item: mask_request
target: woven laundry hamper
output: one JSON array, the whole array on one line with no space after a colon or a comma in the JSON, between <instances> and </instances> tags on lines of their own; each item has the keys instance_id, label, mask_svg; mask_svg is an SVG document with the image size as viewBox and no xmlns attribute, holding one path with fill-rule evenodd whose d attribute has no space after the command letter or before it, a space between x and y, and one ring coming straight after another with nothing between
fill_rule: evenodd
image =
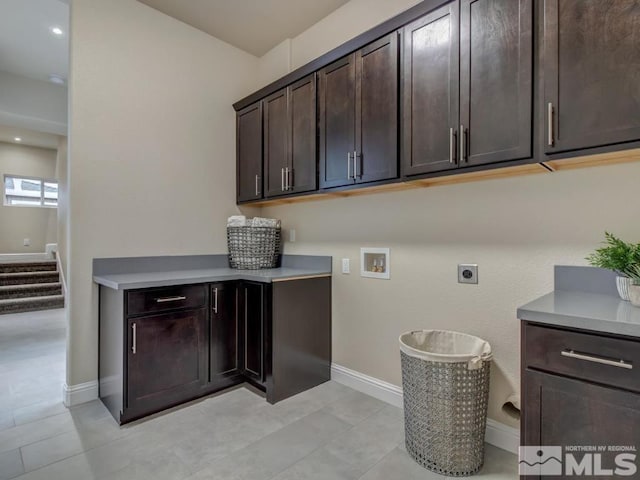
<instances>
[{"instance_id":1,"label":"woven laundry hamper","mask_svg":"<svg viewBox=\"0 0 640 480\"><path fill-rule=\"evenodd\" d=\"M433 330L421 330L406 333L400 336L405 426L405 440L407 451L416 462L430 470L446 476L468 476L478 472L482 467L484 459L484 443L490 374L491 348L489 343L477 337L457 332Z\"/></svg>"}]
</instances>

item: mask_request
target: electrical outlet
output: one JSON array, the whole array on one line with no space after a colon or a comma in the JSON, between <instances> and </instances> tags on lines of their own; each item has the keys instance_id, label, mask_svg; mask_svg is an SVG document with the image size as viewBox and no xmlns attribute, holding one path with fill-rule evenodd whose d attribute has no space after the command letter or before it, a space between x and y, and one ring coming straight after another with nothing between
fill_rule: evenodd
<instances>
[{"instance_id":1,"label":"electrical outlet","mask_svg":"<svg viewBox=\"0 0 640 480\"><path fill-rule=\"evenodd\" d=\"M294 229L290 229L289 232L289 242L296 242L296 230Z\"/></svg>"},{"instance_id":2,"label":"electrical outlet","mask_svg":"<svg viewBox=\"0 0 640 480\"><path fill-rule=\"evenodd\" d=\"M31 245L30 239L28 238L24 238L23 242L23 246L27 247Z\"/></svg>"},{"instance_id":3,"label":"electrical outlet","mask_svg":"<svg viewBox=\"0 0 640 480\"><path fill-rule=\"evenodd\" d=\"M350 259L348 258L343 258L342 261L342 273L345 274L349 274L350 272Z\"/></svg>"},{"instance_id":4,"label":"electrical outlet","mask_svg":"<svg viewBox=\"0 0 640 480\"><path fill-rule=\"evenodd\" d=\"M473 284L478 284L478 264L458 264L458 283Z\"/></svg>"}]
</instances>

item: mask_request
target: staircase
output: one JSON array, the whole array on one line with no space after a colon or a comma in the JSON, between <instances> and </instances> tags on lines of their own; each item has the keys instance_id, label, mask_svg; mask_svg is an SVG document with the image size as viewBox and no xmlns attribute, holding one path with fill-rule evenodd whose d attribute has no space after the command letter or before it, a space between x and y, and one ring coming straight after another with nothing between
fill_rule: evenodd
<instances>
[{"instance_id":1,"label":"staircase","mask_svg":"<svg viewBox=\"0 0 640 480\"><path fill-rule=\"evenodd\" d=\"M65 307L61 283L56 261L39 261L37 262L11 263L0 263L0 315L4 314L61 308Z\"/></svg>"}]
</instances>

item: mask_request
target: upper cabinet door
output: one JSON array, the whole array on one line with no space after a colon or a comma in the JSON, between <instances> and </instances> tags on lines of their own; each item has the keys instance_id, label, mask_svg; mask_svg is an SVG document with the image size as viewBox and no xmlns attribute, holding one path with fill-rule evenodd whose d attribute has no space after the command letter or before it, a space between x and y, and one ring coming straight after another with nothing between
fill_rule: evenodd
<instances>
[{"instance_id":1,"label":"upper cabinet door","mask_svg":"<svg viewBox=\"0 0 640 480\"><path fill-rule=\"evenodd\" d=\"M461 0L460 57L460 114L461 122L459 135L460 165L477 165L532 157L532 66L533 62L532 23L533 15L532 0Z\"/></svg>"},{"instance_id":2,"label":"upper cabinet door","mask_svg":"<svg viewBox=\"0 0 640 480\"><path fill-rule=\"evenodd\" d=\"M550 153L640 140L640 0L544 0L544 77L545 151Z\"/></svg>"},{"instance_id":3,"label":"upper cabinet door","mask_svg":"<svg viewBox=\"0 0 640 480\"><path fill-rule=\"evenodd\" d=\"M237 113L236 133L237 137L237 198L238 202L262 199L262 164L263 160L262 149L262 105L260 101Z\"/></svg>"},{"instance_id":4,"label":"upper cabinet door","mask_svg":"<svg viewBox=\"0 0 640 480\"><path fill-rule=\"evenodd\" d=\"M355 54L339 60L319 71L318 75L319 83L319 152L320 188L326 188L348 185L355 183L353 169L354 163L352 159L356 149L355 136L355 105L356 101L355 82Z\"/></svg>"},{"instance_id":5,"label":"upper cabinet door","mask_svg":"<svg viewBox=\"0 0 640 480\"><path fill-rule=\"evenodd\" d=\"M296 193L317 190L317 127L316 104L316 78L313 74L288 87L290 118L290 157L288 168L285 172L285 184L289 193Z\"/></svg>"},{"instance_id":6,"label":"upper cabinet door","mask_svg":"<svg viewBox=\"0 0 640 480\"><path fill-rule=\"evenodd\" d=\"M268 96L263 102L264 127L263 131L264 137L264 159L265 183L265 197L271 197L287 193L285 186L285 171L289 164L290 149L289 151L288 129L289 121L287 88Z\"/></svg>"},{"instance_id":7,"label":"upper cabinet door","mask_svg":"<svg viewBox=\"0 0 640 480\"><path fill-rule=\"evenodd\" d=\"M459 124L458 107L459 87L459 2L452 2L405 26L402 32L403 45L402 96L402 143L403 175L413 175L456 168L456 134Z\"/></svg>"},{"instance_id":8,"label":"upper cabinet door","mask_svg":"<svg viewBox=\"0 0 640 480\"><path fill-rule=\"evenodd\" d=\"M354 166L354 175L357 183L363 183L389 179L398 177L398 36L395 32L365 47L356 53L356 148Z\"/></svg>"}]
</instances>

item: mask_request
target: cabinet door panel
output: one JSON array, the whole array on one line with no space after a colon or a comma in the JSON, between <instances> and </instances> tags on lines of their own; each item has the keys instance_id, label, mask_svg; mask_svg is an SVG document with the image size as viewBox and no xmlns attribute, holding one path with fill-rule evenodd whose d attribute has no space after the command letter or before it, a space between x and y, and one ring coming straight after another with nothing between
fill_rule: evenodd
<instances>
[{"instance_id":1,"label":"cabinet door panel","mask_svg":"<svg viewBox=\"0 0 640 480\"><path fill-rule=\"evenodd\" d=\"M316 130L317 126L316 107L316 86L315 73L289 87L289 103L291 119L290 132L290 150L291 154L289 166L290 170L289 178L290 192L305 192L317 189L317 137Z\"/></svg>"},{"instance_id":2,"label":"cabinet door panel","mask_svg":"<svg viewBox=\"0 0 640 480\"><path fill-rule=\"evenodd\" d=\"M237 201L248 201L262 198L262 166L263 162L262 147L262 104L259 102L238 112L236 124L237 146Z\"/></svg>"},{"instance_id":3,"label":"cabinet door panel","mask_svg":"<svg viewBox=\"0 0 640 480\"><path fill-rule=\"evenodd\" d=\"M356 54L356 92L357 97L356 138L357 157L355 170L356 182L361 183L383 180L397 177L398 172L398 37L396 32L365 47Z\"/></svg>"},{"instance_id":4,"label":"cabinet door panel","mask_svg":"<svg viewBox=\"0 0 640 480\"><path fill-rule=\"evenodd\" d=\"M553 106L552 118L553 142L549 144L549 115L545 115L545 150L550 153L631 141L640 139L640 48L640 0L544 0L544 107L546 113L549 103Z\"/></svg>"},{"instance_id":5,"label":"cabinet door panel","mask_svg":"<svg viewBox=\"0 0 640 480\"><path fill-rule=\"evenodd\" d=\"M458 111L459 79L459 4L453 1L403 28L403 88L402 92L403 104L402 126L403 138L403 175L412 175L456 168L456 134L459 123Z\"/></svg>"},{"instance_id":6,"label":"cabinet door panel","mask_svg":"<svg viewBox=\"0 0 640 480\"><path fill-rule=\"evenodd\" d=\"M319 125L320 157L320 187L325 188L354 184L352 164L348 159L355 150L355 55L350 55L324 68L319 73L320 92L319 97L320 120Z\"/></svg>"},{"instance_id":7,"label":"cabinet door panel","mask_svg":"<svg viewBox=\"0 0 640 480\"><path fill-rule=\"evenodd\" d=\"M282 195L286 193L284 186L284 169L289 165L288 122L289 117L288 108L288 96L286 88L268 97L263 101L264 119L264 160L266 197Z\"/></svg>"},{"instance_id":8,"label":"cabinet door panel","mask_svg":"<svg viewBox=\"0 0 640 480\"><path fill-rule=\"evenodd\" d=\"M461 123L466 132L466 139L462 131L465 158L461 160L461 165L474 165L526 158L532 156L532 66L533 62L532 23L533 15L532 0L462 0L461 5L460 85Z\"/></svg>"},{"instance_id":9,"label":"cabinet door panel","mask_svg":"<svg viewBox=\"0 0 640 480\"><path fill-rule=\"evenodd\" d=\"M640 434L637 429L640 424L640 396L620 390L527 369L524 373L524 385L525 389L522 445L535 446L568 446L585 445L590 446L601 445L634 446L640 441ZM611 468L615 459L609 454L603 454L603 467ZM593 476L589 478L611 478L611 476ZM535 476L528 476L532 479L541 477Z\"/></svg>"},{"instance_id":10,"label":"cabinet door panel","mask_svg":"<svg viewBox=\"0 0 640 480\"><path fill-rule=\"evenodd\" d=\"M239 372L238 324L236 310L237 291L234 284L223 283L211 285L211 312L210 335L210 381L215 383L217 380Z\"/></svg>"},{"instance_id":11,"label":"cabinet door panel","mask_svg":"<svg viewBox=\"0 0 640 480\"><path fill-rule=\"evenodd\" d=\"M153 315L128 320L127 393L128 407L138 410L147 408L151 410L161 408L193 395L206 381L207 374L206 353L207 349L205 331L206 310L201 309L174 313Z\"/></svg>"},{"instance_id":12,"label":"cabinet door panel","mask_svg":"<svg viewBox=\"0 0 640 480\"><path fill-rule=\"evenodd\" d=\"M264 382L264 366L263 362L264 354L264 293L263 286L259 284L246 283L243 288L244 314L244 370L246 375L260 382Z\"/></svg>"}]
</instances>

